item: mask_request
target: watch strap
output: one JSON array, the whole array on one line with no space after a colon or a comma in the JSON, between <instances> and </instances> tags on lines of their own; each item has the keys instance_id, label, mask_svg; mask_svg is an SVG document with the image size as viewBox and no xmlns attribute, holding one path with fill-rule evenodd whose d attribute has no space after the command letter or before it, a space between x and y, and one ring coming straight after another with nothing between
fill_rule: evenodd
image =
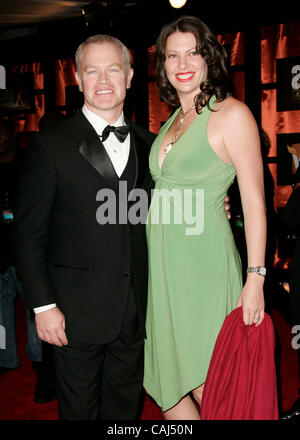
<instances>
[{"instance_id":1,"label":"watch strap","mask_svg":"<svg viewBox=\"0 0 300 440\"><path fill-rule=\"evenodd\" d=\"M246 271L248 273L256 273L262 276L265 276L266 274L266 267L262 266L257 266L259 267L248 267Z\"/></svg>"}]
</instances>

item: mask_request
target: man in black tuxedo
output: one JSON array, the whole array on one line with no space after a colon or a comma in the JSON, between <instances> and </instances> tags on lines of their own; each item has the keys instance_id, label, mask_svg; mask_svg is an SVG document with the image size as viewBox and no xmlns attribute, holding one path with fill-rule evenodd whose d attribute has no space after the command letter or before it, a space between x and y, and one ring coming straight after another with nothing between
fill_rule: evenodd
<instances>
[{"instance_id":1,"label":"man in black tuxedo","mask_svg":"<svg viewBox=\"0 0 300 440\"><path fill-rule=\"evenodd\" d=\"M154 135L133 123L124 120L123 106L133 73L127 48L118 40L108 36L99 35L90 38L80 45L76 53L77 80L84 97L84 105L81 111L61 122L53 128L44 130L34 136L28 149L28 156L22 169L15 211L14 242L18 274L22 283L27 306L35 309L37 330L41 340L54 344L60 419L137 419L142 388L144 327L147 284L147 251L144 225L118 221L119 209L129 206L127 195L133 189L142 188L148 178L148 154ZM101 190L114 192L116 198L117 222L106 223L99 216L99 194ZM108 125L119 127L117 132L103 129ZM119 192L120 181L127 192Z\"/></svg>"}]
</instances>

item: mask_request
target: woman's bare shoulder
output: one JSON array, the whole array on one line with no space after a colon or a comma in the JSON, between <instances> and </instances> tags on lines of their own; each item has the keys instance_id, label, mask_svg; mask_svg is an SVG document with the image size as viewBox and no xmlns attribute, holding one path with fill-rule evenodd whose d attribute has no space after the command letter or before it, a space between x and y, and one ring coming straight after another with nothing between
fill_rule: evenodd
<instances>
[{"instance_id":1,"label":"woman's bare shoulder","mask_svg":"<svg viewBox=\"0 0 300 440\"><path fill-rule=\"evenodd\" d=\"M223 101L217 102L215 103L214 110L216 110L215 115L218 119L220 119L226 124L235 124L242 121L246 119L253 118L252 114L250 110L246 104L242 102L231 96L227 96Z\"/></svg>"}]
</instances>

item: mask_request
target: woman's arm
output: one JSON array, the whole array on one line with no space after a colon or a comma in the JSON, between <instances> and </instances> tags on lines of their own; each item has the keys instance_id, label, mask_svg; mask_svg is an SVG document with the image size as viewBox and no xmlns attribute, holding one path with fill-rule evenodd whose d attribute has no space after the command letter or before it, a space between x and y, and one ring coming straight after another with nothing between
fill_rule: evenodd
<instances>
[{"instance_id":1,"label":"woman's arm","mask_svg":"<svg viewBox=\"0 0 300 440\"><path fill-rule=\"evenodd\" d=\"M247 251L248 267L253 267L264 266L265 262L266 232L266 217L263 176L263 167L261 154L260 141L257 125L253 116L247 106L236 100L231 98L229 104L227 104L224 113L223 138L226 150L236 170L241 198L244 217L245 232L247 247ZM250 325L255 322L254 319L258 318L257 326L262 322L264 315L264 296L263 291L264 277L255 273L249 273L236 306L243 306L243 318L246 325Z\"/></svg>"}]
</instances>

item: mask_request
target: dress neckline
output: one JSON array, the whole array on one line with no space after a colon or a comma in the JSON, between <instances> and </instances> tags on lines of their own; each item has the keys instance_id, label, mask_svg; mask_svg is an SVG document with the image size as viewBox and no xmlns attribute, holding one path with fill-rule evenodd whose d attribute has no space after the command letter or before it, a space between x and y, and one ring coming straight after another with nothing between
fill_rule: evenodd
<instances>
[{"instance_id":1,"label":"dress neckline","mask_svg":"<svg viewBox=\"0 0 300 440\"><path fill-rule=\"evenodd\" d=\"M160 168L159 161L159 154L162 143L162 141L159 145L159 147L157 153L157 158L158 168L161 174L165 161L167 158L184 136L194 124L195 122L198 118L199 117L203 116L203 113L207 111L207 106L204 106L201 111L195 118L186 130L179 138L174 144L170 151L166 154L162 162L162 164ZM169 118L164 127L165 128L162 139L163 140L169 128L178 114L181 109L180 105L175 111L173 115ZM213 104L214 106L215 101L214 99Z\"/></svg>"}]
</instances>

